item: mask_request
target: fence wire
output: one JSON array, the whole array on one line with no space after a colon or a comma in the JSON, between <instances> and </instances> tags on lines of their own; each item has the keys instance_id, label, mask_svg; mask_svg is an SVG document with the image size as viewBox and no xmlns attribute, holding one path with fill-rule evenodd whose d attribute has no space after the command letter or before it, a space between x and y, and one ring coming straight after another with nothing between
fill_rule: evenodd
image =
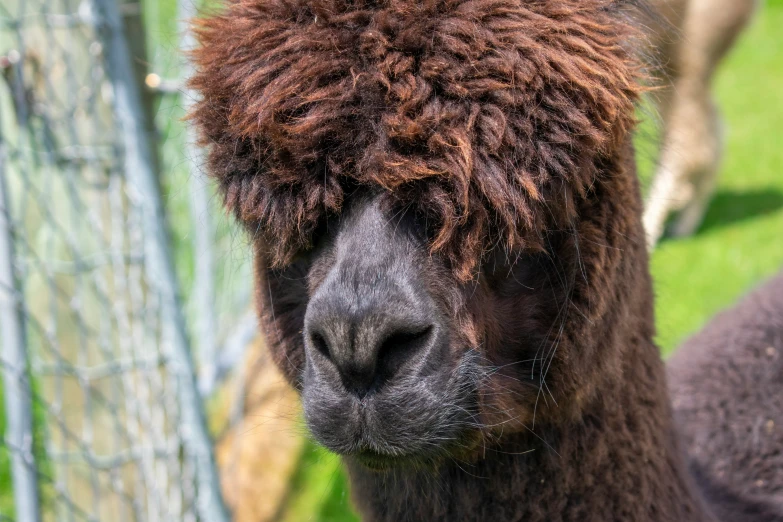
<instances>
[{"instance_id":1,"label":"fence wire","mask_svg":"<svg viewBox=\"0 0 783 522\"><path fill-rule=\"evenodd\" d=\"M209 394L237 361L255 323L246 315L248 292L235 292L237 284L246 287L246 264L216 258L215 251L231 252L232 229L206 221L215 203L198 175L198 157L178 119L188 95L177 91L150 101L138 70L137 44L129 18L140 7L111 0L0 0L0 320L5 414L0 420L5 437L0 453L0 521L227 521L206 425L202 393ZM195 282L183 289L197 306L183 306L176 272ZM188 340L193 333L199 350L193 355ZM178 212L184 198L191 212ZM147 66L156 66L154 50ZM241 267L225 273L227 264Z\"/></svg>"}]
</instances>

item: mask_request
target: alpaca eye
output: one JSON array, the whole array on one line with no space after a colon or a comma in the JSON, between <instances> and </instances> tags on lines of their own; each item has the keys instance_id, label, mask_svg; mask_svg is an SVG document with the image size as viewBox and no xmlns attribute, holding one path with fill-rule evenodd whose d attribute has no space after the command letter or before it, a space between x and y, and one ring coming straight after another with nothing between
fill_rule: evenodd
<instances>
[{"instance_id":1,"label":"alpaca eye","mask_svg":"<svg viewBox=\"0 0 783 522\"><path fill-rule=\"evenodd\" d=\"M310 235L310 243L308 248L302 253L306 255L319 251L326 245L328 244L337 229L336 218L322 218Z\"/></svg>"},{"instance_id":2,"label":"alpaca eye","mask_svg":"<svg viewBox=\"0 0 783 522\"><path fill-rule=\"evenodd\" d=\"M543 255L517 251L509 252L501 248L496 248L482 265L481 274L489 289L497 292L499 296L510 295L516 295L527 290L534 290L539 280L546 277L542 267L549 265L547 256Z\"/></svg>"},{"instance_id":3,"label":"alpaca eye","mask_svg":"<svg viewBox=\"0 0 783 522\"><path fill-rule=\"evenodd\" d=\"M427 215L426 210L415 207L409 207L406 212L409 216L411 224L410 229L418 239L428 243L433 240L437 231L436 222L434 219Z\"/></svg>"}]
</instances>

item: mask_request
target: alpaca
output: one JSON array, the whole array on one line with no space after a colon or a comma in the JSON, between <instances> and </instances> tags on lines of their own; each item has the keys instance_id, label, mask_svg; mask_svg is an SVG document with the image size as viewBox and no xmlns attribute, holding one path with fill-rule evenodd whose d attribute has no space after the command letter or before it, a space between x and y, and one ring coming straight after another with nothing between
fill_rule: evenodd
<instances>
[{"instance_id":1,"label":"alpaca","mask_svg":"<svg viewBox=\"0 0 783 522\"><path fill-rule=\"evenodd\" d=\"M210 151L208 168L223 193L226 207L247 227L254 247L257 304L273 359L301 397L306 423L316 440L345 459L355 503L366 520L639 521L716 521L682 453L668 396L665 369L655 345L651 285L631 136L643 72L636 51L645 45L639 28L647 15L641 0L242 0L196 25L201 46L194 54L196 69L190 85L203 96L191 115Z\"/></svg>"},{"instance_id":2,"label":"alpaca","mask_svg":"<svg viewBox=\"0 0 783 522\"><path fill-rule=\"evenodd\" d=\"M715 187L723 144L719 114L711 93L711 84L716 68L751 18L759 4L758 0L652 0L662 23L652 23L652 61L662 65L654 68L660 90L653 97L662 120L663 140L657 167L646 203L643 221L647 234L649 247L653 248L662 235L668 216L677 214L670 227L670 234L677 237L693 234L701 223Z\"/></svg>"},{"instance_id":3,"label":"alpaca","mask_svg":"<svg viewBox=\"0 0 783 522\"><path fill-rule=\"evenodd\" d=\"M667 365L674 414L688 457L688 465L720 520L744 521L761 520L768 522L783 521L783 395L780 391L783 386L783 272L735 306L720 314L702 331L684 344Z\"/></svg>"}]
</instances>

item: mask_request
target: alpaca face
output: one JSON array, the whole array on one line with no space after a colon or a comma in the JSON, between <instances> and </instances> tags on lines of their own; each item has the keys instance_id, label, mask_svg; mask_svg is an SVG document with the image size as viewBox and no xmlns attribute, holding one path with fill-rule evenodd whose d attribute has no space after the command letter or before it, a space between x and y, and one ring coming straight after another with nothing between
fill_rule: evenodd
<instances>
[{"instance_id":1,"label":"alpaca face","mask_svg":"<svg viewBox=\"0 0 783 522\"><path fill-rule=\"evenodd\" d=\"M323 245L310 256L310 298L306 307L303 336L305 357L302 385L305 420L316 438L332 451L353 456L373 467L408 460L425 460L466 444L470 429L476 425L480 367L476 351L456 332L447 271L427 254L426 234L411 215L392 216L379 197L366 197L354 202L348 215L333 225L333 231L324 231Z\"/></svg>"},{"instance_id":2,"label":"alpaca face","mask_svg":"<svg viewBox=\"0 0 783 522\"><path fill-rule=\"evenodd\" d=\"M561 326L560 306L565 302L566 278L572 281L574 264L561 259L559 269L547 253L520 253L512 256L501 248L488 255L476 280L460 282L443 258L429 253L427 221L415 212L397 208L380 192L359 192L346 201L347 210L316 232L316 246L302 253L286 269L270 269L261 254L257 268L259 292L271 348L280 365L301 390L306 423L318 441L336 453L349 456L373 468L407 464L427 465L447 456L469 457L486 439L525 428L548 415L547 401L554 400L546 385L562 391L563 369L552 344ZM550 244L559 250L564 238L551 233Z\"/></svg>"}]
</instances>

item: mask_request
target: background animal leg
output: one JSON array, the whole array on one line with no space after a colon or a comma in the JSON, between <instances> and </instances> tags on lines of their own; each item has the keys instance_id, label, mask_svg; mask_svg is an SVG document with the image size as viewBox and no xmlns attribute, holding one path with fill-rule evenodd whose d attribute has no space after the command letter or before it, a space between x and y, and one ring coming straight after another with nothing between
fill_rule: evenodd
<instances>
[{"instance_id":1,"label":"background animal leg","mask_svg":"<svg viewBox=\"0 0 783 522\"><path fill-rule=\"evenodd\" d=\"M706 82L699 85L675 86L671 97L672 103L669 111L661 110L665 117L666 130L658 167L649 195L644 217L644 223L648 239L648 245L652 248L663 234L668 216L674 212L678 212L670 231L675 236L691 235L700 225L715 187L722 148L721 126L717 110L710 97Z\"/></svg>"}]
</instances>

